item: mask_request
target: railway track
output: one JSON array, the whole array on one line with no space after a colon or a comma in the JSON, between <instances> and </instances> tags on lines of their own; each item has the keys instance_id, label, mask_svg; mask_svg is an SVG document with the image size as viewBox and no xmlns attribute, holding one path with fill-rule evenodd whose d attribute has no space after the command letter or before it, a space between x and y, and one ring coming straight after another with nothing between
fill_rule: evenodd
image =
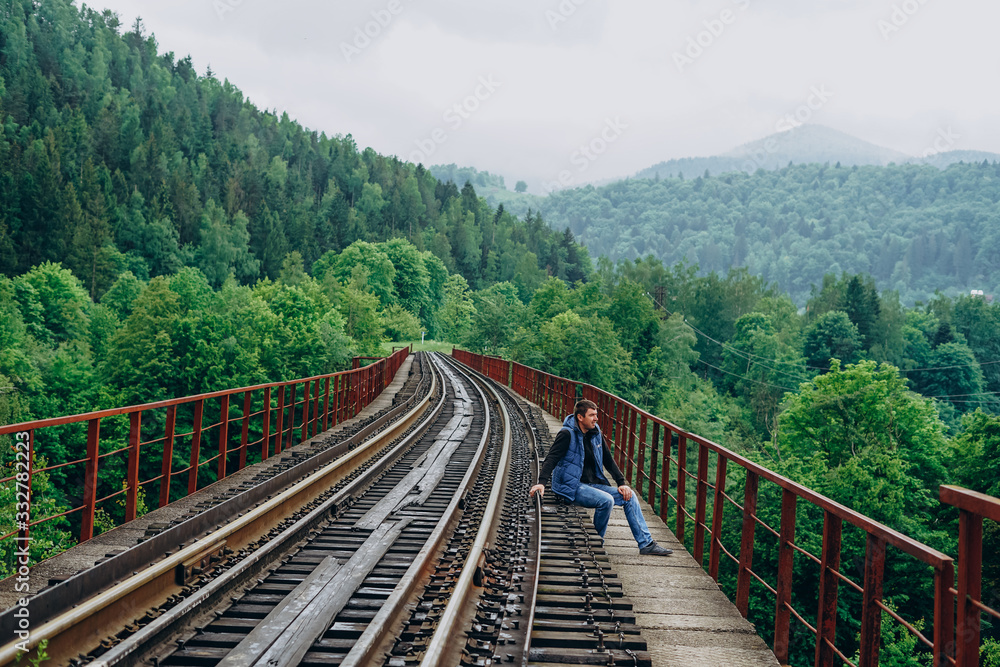
<instances>
[{"instance_id":1,"label":"railway track","mask_svg":"<svg viewBox=\"0 0 1000 667\"><path fill-rule=\"evenodd\" d=\"M361 429L348 446L317 451L254 488L261 499L236 513L166 550L166 556L47 620L35 633L51 638L48 652L57 664L210 666L277 665L406 665L581 664L651 664L632 614L585 513L578 508L528 499L527 492L538 471L540 415L508 391L441 356L421 359L422 374L386 420ZM224 515L240 497L219 500L196 516L146 541L140 548L190 524L210 524L209 515ZM10 658L9 645L0 650L0 665Z\"/></svg>"}]
</instances>

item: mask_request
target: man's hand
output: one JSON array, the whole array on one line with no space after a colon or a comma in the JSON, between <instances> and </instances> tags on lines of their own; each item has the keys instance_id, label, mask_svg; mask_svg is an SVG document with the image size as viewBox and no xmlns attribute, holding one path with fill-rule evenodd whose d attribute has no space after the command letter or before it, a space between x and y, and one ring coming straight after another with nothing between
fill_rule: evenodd
<instances>
[{"instance_id":1,"label":"man's hand","mask_svg":"<svg viewBox=\"0 0 1000 667\"><path fill-rule=\"evenodd\" d=\"M537 493L541 499L544 495L545 489L545 484L536 484L529 489L529 496L533 496Z\"/></svg>"},{"instance_id":2,"label":"man's hand","mask_svg":"<svg viewBox=\"0 0 1000 667\"><path fill-rule=\"evenodd\" d=\"M632 496L633 492L631 488L627 485L623 485L618 487L619 492L622 496L625 502L629 502Z\"/></svg>"}]
</instances>

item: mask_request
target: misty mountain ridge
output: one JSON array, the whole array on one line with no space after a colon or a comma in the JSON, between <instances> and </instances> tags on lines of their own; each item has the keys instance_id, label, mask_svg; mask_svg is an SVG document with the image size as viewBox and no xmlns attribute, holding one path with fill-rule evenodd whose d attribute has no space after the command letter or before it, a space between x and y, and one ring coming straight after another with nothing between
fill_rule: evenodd
<instances>
[{"instance_id":1,"label":"misty mountain ridge","mask_svg":"<svg viewBox=\"0 0 1000 667\"><path fill-rule=\"evenodd\" d=\"M942 150L954 145L956 137L943 128L929 144L925 155L913 156L875 144L823 125L805 124L742 145L719 155L704 157L689 157L667 160L642 170L631 177L605 178L577 187L600 187L632 178L646 179L686 177L693 178L708 173L713 176L733 172L753 173L759 169L777 171L791 164L839 164L844 167L865 166L887 166L891 164L922 164L944 169L953 164L966 163L1000 162L1000 153L975 150ZM448 164L428 167L432 174L441 181L454 181L460 188L467 180L494 206L501 203L512 213L523 216L529 209L542 210L547 196L528 193L517 193L507 187L502 176L473 168Z\"/></svg>"},{"instance_id":2,"label":"misty mountain ridge","mask_svg":"<svg viewBox=\"0 0 1000 667\"><path fill-rule=\"evenodd\" d=\"M842 166L886 166L890 164L926 164L943 169L952 164L963 162L1000 162L1000 154L982 151L962 150L939 150L953 145L954 139L946 130L929 146L925 156L913 156L878 145L822 125L805 124L786 131L776 133L715 156L682 158L664 161L638 172L635 178L668 178L681 176L692 177L703 175L707 171L712 175L738 171L751 173L759 169L770 171L781 169L789 164L835 164L839 162Z\"/></svg>"}]
</instances>

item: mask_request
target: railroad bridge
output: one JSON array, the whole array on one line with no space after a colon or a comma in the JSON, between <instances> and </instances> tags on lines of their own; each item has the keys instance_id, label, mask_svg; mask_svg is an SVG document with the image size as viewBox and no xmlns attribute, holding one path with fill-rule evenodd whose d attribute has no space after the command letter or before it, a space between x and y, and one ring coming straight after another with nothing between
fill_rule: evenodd
<instances>
[{"instance_id":1,"label":"railroad bridge","mask_svg":"<svg viewBox=\"0 0 1000 667\"><path fill-rule=\"evenodd\" d=\"M15 456L0 488L15 504L10 532L0 538L0 554L13 555L14 575L0 582L0 665L47 657L49 664L136 665L680 665L877 664L887 638L911 637L921 664L978 665L982 614L998 617L982 596L982 520L1000 521L1000 500L955 487L941 487L941 500L959 513L958 551L950 556L907 537L732 452L600 389L504 360L457 350L449 357L402 350L346 372L0 427L0 444ZM654 538L676 550L671 558L640 556L621 515L615 515L603 545L583 508L526 495L556 429L579 396L595 401L618 463L639 495ZM76 545L29 568L27 556L36 540L72 536ZM887 568L902 568L915 578L907 605L886 602L901 591L883 591ZM44 487L57 478L78 491L67 508L46 501ZM822 517L822 536L795 530L808 515ZM35 457L36 450L80 452L64 460ZM860 555L849 559L847 544L862 544Z\"/></svg>"}]
</instances>

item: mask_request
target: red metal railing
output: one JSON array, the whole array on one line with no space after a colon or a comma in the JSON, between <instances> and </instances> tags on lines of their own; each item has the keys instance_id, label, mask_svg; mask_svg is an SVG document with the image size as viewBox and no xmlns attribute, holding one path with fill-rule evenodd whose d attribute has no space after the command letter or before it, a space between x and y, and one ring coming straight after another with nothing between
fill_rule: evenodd
<instances>
[{"instance_id":1,"label":"red metal railing","mask_svg":"<svg viewBox=\"0 0 1000 667\"><path fill-rule=\"evenodd\" d=\"M717 581L723 555L736 567L735 605L744 616L748 615L751 585L755 580L775 598L773 651L782 665L789 661L791 622L792 617L815 636L815 666L828 666L838 661L855 665L836 645L838 594L841 582L861 598L859 665L870 667L878 665L883 613L890 615L933 653L935 664L968 667L979 664L979 612L1000 616L981 602L982 516L1000 522L1000 500L954 487L942 487L941 500L961 509L959 544L959 589L954 588L955 568L953 558L846 507L713 442L686 431L592 385L575 383L510 361L510 386L518 393L558 417L571 413L578 395L598 404L603 432L613 449L618 464L640 495L656 508L666 523L673 502L676 536L683 544L688 526L693 527L692 555L703 567L706 545L708 549L708 573ZM893 610L882 597L887 550L891 549L929 567L934 571L933 631L927 636ZM819 567L818 600L815 627L792 604L793 569L797 554ZM862 531L866 541L863 562L858 564L864 580L859 584L841 572L842 532L845 523ZM796 541L796 512L801 504L810 511L823 511L824 523L820 555L812 554ZM753 567L757 525L777 539L777 574L772 585ZM781 493L779 527L768 526L757 510L761 482L773 483ZM741 527L737 556L723 544L723 517L727 503L739 512ZM498 366L488 358L456 349L453 357L477 370ZM742 504L727 493L730 467L744 471ZM693 516L689 504L688 480L695 485ZM697 461L688 463L689 448L696 450ZM959 602L957 624L955 614L956 595ZM502 368L498 380L504 382ZM714 480L708 473L714 467Z\"/></svg>"},{"instance_id":2,"label":"red metal railing","mask_svg":"<svg viewBox=\"0 0 1000 667\"><path fill-rule=\"evenodd\" d=\"M28 441L27 489L34 474L56 472L80 483L83 492L78 505L52 516L33 517L19 523L17 529L0 537L0 541L16 536L25 540L33 527L66 516L80 514L80 543L93 537L96 510L109 500L124 495L124 520L134 520L141 499L140 490L159 481L157 491L159 508L245 467L249 461L263 460L355 416L390 383L410 351L408 347L361 369L167 400L159 402L1 426L0 435L15 435L18 442ZM86 427L86 455L34 468L37 444L55 429L68 426ZM117 489L100 475L112 465L114 473L124 472L124 485ZM111 436L102 437L102 423L115 422ZM17 475L0 478L0 484L13 482ZM24 480L24 467L17 466Z\"/></svg>"},{"instance_id":3,"label":"red metal railing","mask_svg":"<svg viewBox=\"0 0 1000 667\"><path fill-rule=\"evenodd\" d=\"M499 357L483 355L478 355L456 348L452 350L454 358L471 367L475 370L494 380L509 386L512 363Z\"/></svg>"},{"instance_id":4,"label":"red metal railing","mask_svg":"<svg viewBox=\"0 0 1000 667\"><path fill-rule=\"evenodd\" d=\"M961 667L974 667L979 664L981 613L987 613L1000 622L1000 612L983 603L981 586L982 580L983 517L1000 524L1000 499L958 487L945 485L940 487L940 498L942 502L959 508L959 563L957 588L950 591L958 600L956 627L956 638L955 663Z\"/></svg>"}]
</instances>

